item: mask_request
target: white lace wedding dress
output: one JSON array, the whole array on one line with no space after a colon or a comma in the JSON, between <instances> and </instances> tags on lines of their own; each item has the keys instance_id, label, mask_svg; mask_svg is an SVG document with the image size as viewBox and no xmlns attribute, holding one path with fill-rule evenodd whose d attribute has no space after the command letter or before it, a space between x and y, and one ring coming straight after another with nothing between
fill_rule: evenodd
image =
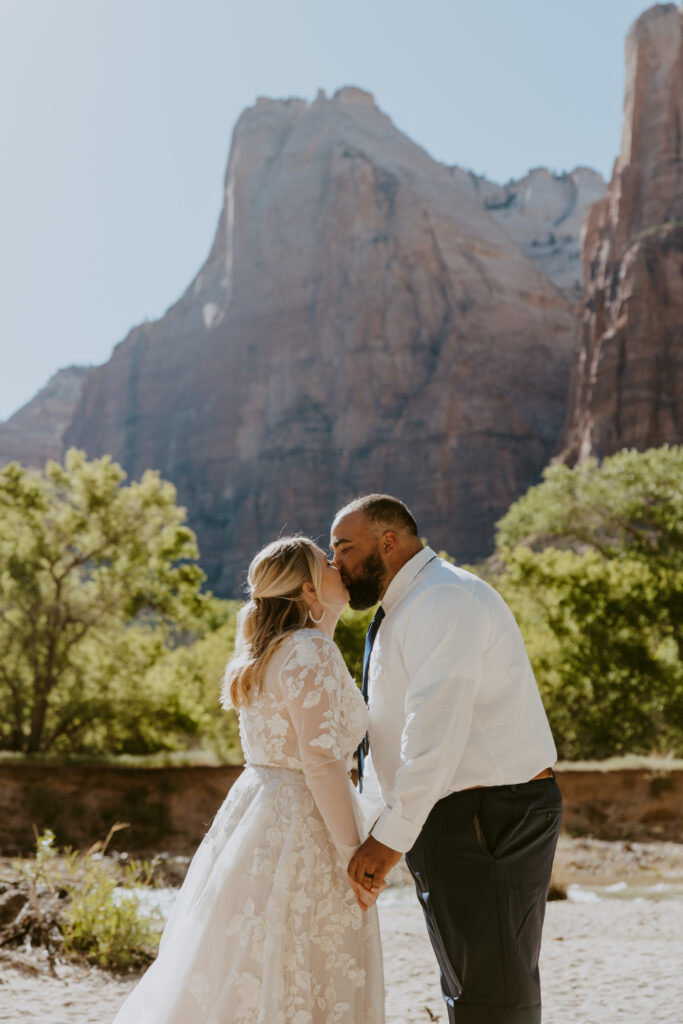
<instances>
[{"instance_id":1,"label":"white lace wedding dress","mask_svg":"<svg viewBox=\"0 0 683 1024\"><path fill-rule=\"evenodd\" d=\"M247 767L231 789L193 860L161 940L159 955L120 1009L114 1024L381 1024L384 1020L383 972L376 907L362 913L346 878L346 863L362 837L357 797L348 775L352 754L367 728L367 711L362 697L349 674L337 646L319 630L303 629L285 638L268 664L260 694L240 714L240 731Z\"/></svg>"}]
</instances>

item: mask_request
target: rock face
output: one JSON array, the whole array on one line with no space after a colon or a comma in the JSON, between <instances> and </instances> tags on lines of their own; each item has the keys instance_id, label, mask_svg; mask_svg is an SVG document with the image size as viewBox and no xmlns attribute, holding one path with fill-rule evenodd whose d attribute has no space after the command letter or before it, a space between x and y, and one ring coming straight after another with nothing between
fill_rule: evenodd
<instances>
[{"instance_id":1,"label":"rock face","mask_svg":"<svg viewBox=\"0 0 683 1024\"><path fill-rule=\"evenodd\" d=\"M563 457L568 461L609 454L629 445L639 449L683 441L683 157L681 149L683 112L683 10L671 4L653 6L634 23L626 42L627 80L621 150L606 197L591 208L585 224L583 244L585 283L581 349L572 387L569 427Z\"/></svg>"},{"instance_id":2,"label":"rock face","mask_svg":"<svg viewBox=\"0 0 683 1024\"><path fill-rule=\"evenodd\" d=\"M333 511L357 493L387 490L411 504L425 536L463 561L490 551L493 523L532 482L556 450L565 415L569 373L578 340L569 303L523 253L472 192L393 126L367 93L347 87L328 100L321 92L315 102L259 100L236 125L225 181L225 203L210 256L186 292L160 321L135 327L106 364L90 372L64 441L85 448L90 456L111 453L134 477L151 466L176 483L196 532L211 585L221 594L236 594L252 552L281 531L303 530L325 541Z\"/></svg>"},{"instance_id":3,"label":"rock face","mask_svg":"<svg viewBox=\"0 0 683 1024\"><path fill-rule=\"evenodd\" d=\"M34 397L6 421L0 424L0 466L14 459L27 466L42 467L47 459L60 459L63 453L63 437L81 394L85 380L90 368L81 366L71 366L58 371Z\"/></svg>"},{"instance_id":4,"label":"rock face","mask_svg":"<svg viewBox=\"0 0 683 1024\"><path fill-rule=\"evenodd\" d=\"M582 221L587 207L605 196L606 186L600 173L585 167L578 167L569 173L557 175L544 168L533 169L522 179L511 181L502 186L455 167L451 171L465 187L469 186L474 194L504 229L509 236L572 303L579 303L582 292L582 272L580 242Z\"/></svg>"}]
</instances>

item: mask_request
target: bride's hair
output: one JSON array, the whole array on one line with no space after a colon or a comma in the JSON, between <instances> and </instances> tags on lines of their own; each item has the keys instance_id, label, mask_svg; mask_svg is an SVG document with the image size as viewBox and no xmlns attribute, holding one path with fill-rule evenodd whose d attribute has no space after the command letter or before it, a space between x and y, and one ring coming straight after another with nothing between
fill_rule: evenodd
<instances>
[{"instance_id":1,"label":"bride's hair","mask_svg":"<svg viewBox=\"0 0 683 1024\"><path fill-rule=\"evenodd\" d=\"M238 613L234 655L226 667L221 698L224 707L240 708L249 704L253 693L259 690L267 662L284 637L307 624L308 610L302 594L302 585L310 581L315 588L319 602L325 606L321 599L322 568L321 559L325 555L312 540L302 535L277 539L259 551L250 564L248 572L248 583L250 598Z\"/></svg>"}]
</instances>

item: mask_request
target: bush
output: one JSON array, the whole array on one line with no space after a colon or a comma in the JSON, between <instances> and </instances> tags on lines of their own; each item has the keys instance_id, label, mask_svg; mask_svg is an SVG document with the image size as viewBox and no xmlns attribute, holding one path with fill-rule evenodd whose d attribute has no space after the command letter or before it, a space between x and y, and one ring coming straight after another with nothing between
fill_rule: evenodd
<instances>
[{"instance_id":1,"label":"bush","mask_svg":"<svg viewBox=\"0 0 683 1024\"><path fill-rule=\"evenodd\" d=\"M154 960L163 926L161 914L143 910L133 889L150 885L151 865L146 862L129 862L121 873L103 856L112 834L125 825L118 824L113 827L104 843L96 843L85 855L67 850L61 853L54 846L55 835L48 829L37 838L35 860L19 866L20 874L27 880L30 913L24 914L27 939L47 945L51 957L59 946L68 958L84 960L110 969L121 970L143 966ZM55 933L59 933L60 943L55 942Z\"/></svg>"},{"instance_id":2,"label":"bush","mask_svg":"<svg viewBox=\"0 0 683 1024\"><path fill-rule=\"evenodd\" d=\"M84 862L79 865L78 872L68 887L69 901L63 920L64 951L67 956L82 957L102 967L119 970L142 966L154 960L163 927L163 919L158 912L143 911L134 892L125 890L141 884L136 865L128 865L122 883L118 884L102 861L86 855Z\"/></svg>"}]
</instances>

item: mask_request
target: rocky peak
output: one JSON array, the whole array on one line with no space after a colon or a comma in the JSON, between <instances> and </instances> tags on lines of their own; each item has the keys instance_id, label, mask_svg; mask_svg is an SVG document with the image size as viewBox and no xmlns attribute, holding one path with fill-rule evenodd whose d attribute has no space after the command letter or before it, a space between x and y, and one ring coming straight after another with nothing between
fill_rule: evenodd
<instances>
[{"instance_id":1,"label":"rocky peak","mask_svg":"<svg viewBox=\"0 0 683 1024\"><path fill-rule=\"evenodd\" d=\"M544 167L533 169L523 178L500 185L454 166L451 171L465 188L469 188L510 237L536 265L573 304L581 300L582 274L580 243L582 221L589 206L605 195L606 186L601 174L589 168L579 166L569 173L555 174Z\"/></svg>"},{"instance_id":2,"label":"rocky peak","mask_svg":"<svg viewBox=\"0 0 683 1024\"><path fill-rule=\"evenodd\" d=\"M622 144L606 197L589 208L583 239L584 293L581 346L572 391L569 428L563 457L569 460L609 454L625 446L646 447L683 440L683 365L680 358L683 316L683 155L680 147L683 115L683 8L663 3L645 12L633 25L626 40L626 87Z\"/></svg>"},{"instance_id":3,"label":"rocky peak","mask_svg":"<svg viewBox=\"0 0 683 1024\"><path fill-rule=\"evenodd\" d=\"M621 150L616 163L610 191L610 219L618 227L615 242L623 247L639 231L663 224L680 215L683 204L683 176L681 160L683 76L681 60L681 11L673 4L659 4L644 12L631 27L626 40L626 86Z\"/></svg>"},{"instance_id":4,"label":"rocky peak","mask_svg":"<svg viewBox=\"0 0 683 1024\"><path fill-rule=\"evenodd\" d=\"M63 451L63 435L71 419L91 367L73 365L57 371L37 394L6 421L0 424L0 465L16 460L27 466L42 467L48 458L59 459Z\"/></svg>"},{"instance_id":5,"label":"rocky peak","mask_svg":"<svg viewBox=\"0 0 683 1024\"><path fill-rule=\"evenodd\" d=\"M575 343L575 320L566 300L525 255L472 191L397 129L366 92L349 88L311 102L261 100L243 114L235 127L225 180L224 206L209 258L185 293L159 322L137 327L88 378L65 441L85 447L90 456L109 451L133 477L152 466L177 484L180 500L187 505L211 583L220 593L235 593L251 553L282 530L303 530L323 539L334 511L355 494L388 489L411 503L430 542L468 560L489 550L493 523L532 481L556 449L566 409L566 389Z\"/></svg>"}]
</instances>

